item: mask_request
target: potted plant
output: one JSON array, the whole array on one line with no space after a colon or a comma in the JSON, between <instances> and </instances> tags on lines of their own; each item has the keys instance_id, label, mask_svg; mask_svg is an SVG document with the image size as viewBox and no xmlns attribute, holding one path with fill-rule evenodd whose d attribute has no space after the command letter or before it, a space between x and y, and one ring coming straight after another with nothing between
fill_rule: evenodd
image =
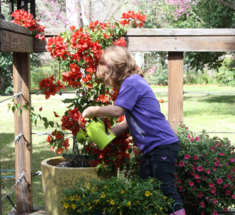
<instances>
[{"instance_id":1,"label":"potted plant","mask_svg":"<svg viewBox=\"0 0 235 215\"><path fill-rule=\"evenodd\" d=\"M113 177L105 181L90 180L87 185L82 178L73 186L73 189L69 188L65 189L63 193L63 198L61 202L61 207L63 211L67 214L71 215L80 214L84 215L99 214L108 214L112 215L116 214L121 215L126 215L124 214L133 215L139 214L144 215L153 215L155 214L160 215L167 214L168 209L172 206L173 200L169 199L163 195L160 189L160 183L155 179L150 178L145 180L141 180L136 178L133 179L128 182L125 180Z\"/></svg>"},{"instance_id":2,"label":"potted plant","mask_svg":"<svg viewBox=\"0 0 235 215\"><path fill-rule=\"evenodd\" d=\"M62 89L65 89L65 84L75 89L75 98L71 99L65 99L63 102L68 104L68 108L61 119L61 124L51 121L42 115L44 108L40 108L41 114L35 113L34 108L29 108L26 104L22 108L30 111L30 117L32 122L37 124L37 121L42 120L46 129L50 127L55 130L48 136L47 141L51 146L51 150L55 152L59 155L70 146L69 139L65 137L64 132L66 130L71 131L74 137L81 129L78 121L79 117L84 127L90 122L80 117L83 110L89 106L113 104L118 93L115 89L105 87L104 82L96 77L96 70L99 59L104 49L110 45L126 46L126 41L121 37L126 31L126 27L142 27L147 16L130 11L128 13L124 13L120 21L113 21L102 23L98 21L92 22L87 26L77 29L73 26L59 35L48 39L47 48L52 57L66 64L70 71L62 73L62 80L55 81L53 76L40 80L40 89L47 99L54 95ZM79 150L76 146L74 152L78 154L73 158L68 160L65 166L76 163L78 168L67 168L68 170L60 165L66 159L61 157L47 159L42 162L42 176L45 202L47 214L61 214L56 204L59 202L61 190L68 186L72 186L77 179L82 176L87 180L92 178L101 179L105 179L112 175L117 176L117 169L129 168L129 164L130 154L132 150L130 144L132 141L128 133L126 133L117 138L104 149L100 150L91 142L86 140L81 143L84 147ZM35 20L25 11L20 10L14 15L16 24L24 25L32 30L38 31L43 33L44 27L37 25ZM119 121L124 120L123 116L116 119L111 119L107 120L109 129ZM102 177L97 176L97 168L105 173ZM81 155L86 153L89 155L89 163ZM45 39L44 35L39 34L35 37L41 40ZM13 105L12 110L20 109L20 107ZM53 112L55 117L59 117L57 113Z\"/></svg>"},{"instance_id":3,"label":"potted plant","mask_svg":"<svg viewBox=\"0 0 235 215\"><path fill-rule=\"evenodd\" d=\"M188 127L181 123L177 128L177 132L180 142L180 151L178 155L176 166L176 177L177 179L176 184L178 191L181 195L182 200L184 201L186 213L190 215L199 214L204 215L230 214L228 208L234 206L235 198L235 189L234 185L235 173L235 148L227 138L221 139L217 137L210 138L204 131L199 136L188 130Z\"/></svg>"}]
</instances>

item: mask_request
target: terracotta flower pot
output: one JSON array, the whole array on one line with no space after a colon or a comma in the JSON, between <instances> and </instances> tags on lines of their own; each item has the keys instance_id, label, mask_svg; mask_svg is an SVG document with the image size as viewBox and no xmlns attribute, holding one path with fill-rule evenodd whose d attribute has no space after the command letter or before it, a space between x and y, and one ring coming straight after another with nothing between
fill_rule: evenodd
<instances>
[{"instance_id":1,"label":"terracotta flower pot","mask_svg":"<svg viewBox=\"0 0 235 215\"><path fill-rule=\"evenodd\" d=\"M102 176L98 176L96 167L80 168L72 168L58 167L54 166L57 165L65 160L63 157L57 157L53 158L50 158L42 161L41 165L42 175L42 181L44 196L45 206L47 215L65 215L61 210L61 205L62 193L64 189L68 187L72 188L77 180L82 177L86 182L92 179L103 180L107 180L113 176L117 177L117 171L113 172L107 172L107 174L103 174Z\"/></svg>"}]
</instances>

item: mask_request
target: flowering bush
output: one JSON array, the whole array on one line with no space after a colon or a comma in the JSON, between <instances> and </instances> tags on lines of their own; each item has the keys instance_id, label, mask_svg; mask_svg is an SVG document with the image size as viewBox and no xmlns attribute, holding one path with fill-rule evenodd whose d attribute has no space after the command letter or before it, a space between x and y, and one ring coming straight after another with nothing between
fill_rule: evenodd
<instances>
[{"instance_id":1,"label":"flowering bush","mask_svg":"<svg viewBox=\"0 0 235 215\"><path fill-rule=\"evenodd\" d=\"M63 192L64 196L61 202L62 206L62 211L65 211L65 213L71 215L80 214L87 215L96 213L103 214L113 214L126 215L124 214L133 215L139 214L148 215L160 215L167 214L167 209L172 206L173 200L171 199L167 199L162 193L160 189L160 183L154 179L150 179L144 180L134 179L128 183L120 179L114 178L109 179L106 181L100 181L92 180L85 184L81 178L72 190L68 188Z\"/></svg>"},{"instance_id":2,"label":"flowering bush","mask_svg":"<svg viewBox=\"0 0 235 215\"><path fill-rule=\"evenodd\" d=\"M45 40L44 29L46 28L41 25L37 23L35 19L33 19L33 15L28 13L27 11L24 11L20 9L12 13L11 16L15 19L10 22L23 26L27 27L32 33L33 35L37 35L34 37L37 38L41 40Z\"/></svg>"},{"instance_id":3,"label":"flowering bush","mask_svg":"<svg viewBox=\"0 0 235 215\"><path fill-rule=\"evenodd\" d=\"M217 215L228 211L228 207L231 207L235 201L235 189L234 185L235 173L235 147L231 145L230 141L226 138L222 139L215 137L211 138L203 131L201 135L196 135L189 131L187 127L183 124L181 124L177 129L177 134L180 141L180 151L178 155L176 166L176 176L177 180L176 185L177 189L181 196L184 202L187 214L202 214L200 215L210 214Z\"/></svg>"}]
</instances>

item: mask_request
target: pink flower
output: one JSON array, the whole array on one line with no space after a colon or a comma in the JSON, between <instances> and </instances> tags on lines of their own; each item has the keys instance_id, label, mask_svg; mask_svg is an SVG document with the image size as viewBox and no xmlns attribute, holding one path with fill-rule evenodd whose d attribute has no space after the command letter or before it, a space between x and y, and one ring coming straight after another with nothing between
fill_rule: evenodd
<instances>
[{"instance_id":1,"label":"pink flower","mask_svg":"<svg viewBox=\"0 0 235 215\"><path fill-rule=\"evenodd\" d=\"M227 178L230 179L231 177L231 175L229 174L227 174Z\"/></svg>"},{"instance_id":2,"label":"pink flower","mask_svg":"<svg viewBox=\"0 0 235 215\"><path fill-rule=\"evenodd\" d=\"M187 138L188 136L188 139L190 139L190 135L188 134Z\"/></svg>"},{"instance_id":3,"label":"pink flower","mask_svg":"<svg viewBox=\"0 0 235 215\"><path fill-rule=\"evenodd\" d=\"M216 199L213 199L212 201L215 205L218 201Z\"/></svg>"},{"instance_id":4,"label":"pink flower","mask_svg":"<svg viewBox=\"0 0 235 215\"><path fill-rule=\"evenodd\" d=\"M214 187L210 189L210 191L213 195L216 191L216 188Z\"/></svg>"},{"instance_id":5,"label":"pink flower","mask_svg":"<svg viewBox=\"0 0 235 215\"><path fill-rule=\"evenodd\" d=\"M199 198L202 198L203 194L202 192L199 192L198 195Z\"/></svg>"},{"instance_id":6,"label":"pink flower","mask_svg":"<svg viewBox=\"0 0 235 215\"><path fill-rule=\"evenodd\" d=\"M196 160L198 159L198 156L196 155L194 155L193 159Z\"/></svg>"},{"instance_id":7,"label":"pink flower","mask_svg":"<svg viewBox=\"0 0 235 215\"><path fill-rule=\"evenodd\" d=\"M194 167L193 165L192 168L195 172L196 168L195 165Z\"/></svg>"},{"instance_id":8,"label":"pink flower","mask_svg":"<svg viewBox=\"0 0 235 215\"><path fill-rule=\"evenodd\" d=\"M190 141L191 142L193 142L194 141L193 137Z\"/></svg>"},{"instance_id":9,"label":"pink flower","mask_svg":"<svg viewBox=\"0 0 235 215\"><path fill-rule=\"evenodd\" d=\"M189 159L190 157L189 153L188 155L187 153L185 156L185 159Z\"/></svg>"},{"instance_id":10,"label":"pink flower","mask_svg":"<svg viewBox=\"0 0 235 215\"><path fill-rule=\"evenodd\" d=\"M218 166L220 164L217 162L215 162L215 166Z\"/></svg>"},{"instance_id":11,"label":"pink flower","mask_svg":"<svg viewBox=\"0 0 235 215\"><path fill-rule=\"evenodd\" d=\"M229 196L231 193L228 189L227 191L226 189L225 194Z\"/></svg>"},{"instance_id":12,"label":"pink flower","mask_svg":"<svg viewBox=\"0 0 235 215\"><path fill-rule=\"evenodd\" d=\"M201 211L201 215L205 215L205 212L203 211Z\"/></svg>"},{"instance_id":13,"label":"pink flower","mask_svg":"<svg viewBox=\"0 0 235 215\"><path fill-rule=\"evenodd\" d=\"M206 182L207 178L206 176L205 176L203 176L203 180L205 180Z\"/></svg>"},{"instance_id":14,"label":"pink flower","mask_svg":"<svg viewBox=\"0 0 235 215\"><path fill-rule=\"evenodd\" d=\"M217 211L213 211L213 215L218 215L218 212Z\"/></svg>"},{"instance_id":15,"label":"pink flower","mask_svg":"<svg viewBox=\"0 0 235 215\"><path fill-rule=\"evenodd\" d=\"M196 137L195 140L198 141L199 141L200 137Z\"/></svg>"},{"instance_id":16,"label":"pink flower","mask_svg":"<svg viewBox=\"0 0 235 215\"><path fill-rule=\"evenodd\" d=\"M178 187L178 188L181 193L183 191L183 187L181 186Z\"/></svg>"},{"instance_id":17,"label":"pink flower","mask_svg":"<svg viewBox=\"0 0 235 215\"><path fill-rule=\"evenodd\" d=\"M210 197L206 197L206 198L207 203L210 199Z\"/></svg>"},{"instance_id":18,"label":"pink flower","mask_svg":"<svg viewBox=\"0 0 235 215\"><path fill-rule=\"evenodd\" d=\"M232 198L235 199L235 195L232 195Z\"/></svg>"},{"instance_id":19,"label":"pink flower","mask_svg":"<svg viewBox=\"0 0 235 215\"><path fill-rule=\"evenodd\" d=\"M207 172L205 173L210 174L211 173L209 169L205 171Z\"/></svg>"},{"instance_id":20,"label":"pink flower","mask_svg":"<svg viewBox=\"0 0 235 215\"><path fill-rule=\"evenodd\" d=\"M191 180L189 183L190 186L193 186L194 184Z\"/></svg>"},{"instance_id":21,"label":"pink flower","mask_svg":"<svg viewBox=\"0 0 235 215\"><path fill-rule=\"evenodd\" d=\"M195 176L195 179L199 179L200 178L199 175L195 174L194 178Z\"/></svg>"},{"instance_id":22,"label":"pink flower","mask_svg":"<svg viewBox=\"0 0 235 215\"><path fill-rule=\"evenodd\" d=\"M225 207L224 210L226 212L228 212L228 208Z\"/></svg>"},{"instance_id":23,"label":"pink flower","mask_svg":"<svg viewBox=\"0 0 235 215\"><path fill-rule=\"evenodd\" d=\"M210 188L211 187L214 187L214 183L209 183Z\"/></svg>"},{"instance_id":24,"label":"pink flower","mask_svg":"<svg viewBox=\"0 0 235 215\"><path fill-rule=\"evenodd\" d=\"M204 202L200 202L201 207L204 208L205 207L205 203Z\"/></svg>"},{"instance_id":25,"label":"pink flower","mask_svg":"<svg viewBox=\"0 0 235 215\"><path fill-rule=\"evenodd\" d=\"M191 175L194 176L194 172L192 170Z\"/></svg>"},{"instance_id":26,"label":"pink flower","mask_svg":"<svg viewBox=\"0 0 235 215\"><path fill-rule=\"evenodd\" d=\"M216 169L217 168L213 167L213 171L216 171Z\"/></svg>"},{"instance_id":27,"label":"pink flower","mask_svg":"<svg viewBox=\"0 0 235 215\"><path fill-rule=\"evenodd\" d=\"M194 187L193 187L192 191L195 191L196 190L196 186Z\"/></svg>"},{"instance_id":28,"label":"pink flower","mask_svg":"<svg viewBox=\"0 0 235 215\"><path fill-rule=\"evenodd\" d=\"M203 167L202 166L198 166L197 169L199 172L203 171Z\"/></svg>"},{"instance_id":29,"label":"pink flower","mask_svg":"<svg viewBox=\"0 0 235 215\"><path fill-rule=\"evenodd\" d=\"M234 162L234 158L231 158L230 161L233 162Z\"/></svg>"},{"instance_id":30,"label":"pink flower","mask_svg":"<svg viewBox=\"0 0 235 215\"><path fill-rule=\"evenodd\" d=\"M219 158L216 158L216 161L219 162Z\"/></svg>"},{"instance_id":31,"label":"pink flower","mask_svg":"<svg viewBox=\"0 0 235 215\"><path fill-rule=\"evenodd\" d=\"M181 161L179 164L180 167L183 167L185 165L184 161Z\"/></svg>"},{"instance_id":32,"label":"pink flower","mask_svg":"<svg viewBox=\"0 0 235 215\"><path fill-rule=\"evenodd\" d=\"M223 188L226 189L228 188L228 185L226 184L225 183Z\"/></svg>"},{"instance_id":33,"label":"pink flower","mask_svg":"<svg viewBox=\"0 0 235 215\"><path fill-rule=\"evenodd\" d=\"M223 180L219 178L217 180L218 185L219 184L221 184Z\"/></svg>"},{"instance_id":34,"label":"pink flower","mask_svg":"<svg viewBox=\"0 0 235 215\"><path fill-rule=\"evenodd\" d=\"M177 179L178 184L179 183L182 183L182 180L181 179Z\"/></svg>"},{"instance_id":35,"label":"pink flower","mask_svg":"<svg viewBox=\"0 0 235 215\"><path fill-rule=\"evenodd\" d=\"M201 179L196 179L196 183L201 183Z\"/></svg>"},{"instance_id":36,"label":"pink flower","mask_svg":"<svg viewBox=\"0 0 235 215\"><path fill-rule=\"evenodd\" d=\"M220 156L224 156L226 154L222 153L219 153Z\"/></svg>"}]
</instances>

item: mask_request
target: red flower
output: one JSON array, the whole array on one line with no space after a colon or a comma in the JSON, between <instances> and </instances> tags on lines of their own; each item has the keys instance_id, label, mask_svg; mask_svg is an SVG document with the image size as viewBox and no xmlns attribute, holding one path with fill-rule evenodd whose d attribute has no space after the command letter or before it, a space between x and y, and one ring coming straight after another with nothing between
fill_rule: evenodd
<instances>
[{"instance_id":1,"label":"red flower","mask_svg":"<svg viewBox=\"0 0 235 215\"><path fill-rule=\"evenodd\" d=\"M185 156L185 159L189 159L190 157L189 153L188 155L187 153Z\"/></svg>"},{"instance_id":2,"label":"red flower","mask_svg":"<svg viewBox=\"0 0 235 215\"><path fill-rule=\"evenodd\" d=\"M43 107L39 108L39 111L42 111L43 108L41 108Z\"/></svg>"},{"instance_id":3,"label":"red flower","mask_svg":"<svg viewBox=\"0 0 235 215\"><path fill-rule=\"evenodd\" d=\"M228 189L227 191L226 189L225 194L229 196L231 193Z\"/></svg>"},{"instance_id":4,"label":"red flower","mask_svg":"<svg viewBox=\"0 0 235 215\"><path fill-rule=\"evenodd\" d=\"M217 183L220 184L221 184L223 180L219 178L218 180L217 178Z\"/></svg>"},{"instance_id":5,"label":"red flower","mask_svg":"<svg viewBox=\"0 0 235 215\"><path fill-rule=\"evenodd\" d=\"M122 36L121 39L116 40L116 42L113 42L113 45L122 47L126 47L127 45L127 44L124 38Z\"/></svg>"},{"instance_id":6,"label":"red flower","mask_svg":"<svg viewBox=\"0 0 235 215\"><path fill-rule=\"evenodd\" d=\"M203 167L202 166L198 166L197 169L199 172L203 171Z\"/></svg>"},{"instance_id":7,"label":"red flower","mask_svg":"<svg viewBox=\"0 0 235 215\"><path fill-rule=\"evenodd\" d=\"M55 117L59 117L59 116L54 110L54 115Z\"/></svg>"},{"instance_id":8,"label":"red flower","mask_svg":"<svg viewBox=\"0 0 235 215\"><path fill-rule=\"evenodd\" d=\"M214 183L209 183L210 188L211 187L214 187Z\"/></svg>"},{"instance_id":9,"label":"red flower","mask_svg":"<svg viewBox=\"0 0 235 215\"><path fill-rule=\"evenodd\" d=\"M72 30L75 30L77 28L73 25L69 27L71 31Z\"/></svg>"},{"instance_id":10,"label":"red flower","mask_svg":"<svg viewBox=\"0 0 235 215\"><path fill-rule=\"evenodd\" d=\"M183 167L185 165L184 161L181 161L179 164L180 167Z\"/></svg>"},{"instance_id":11,"label":"red flower","mask_svg":"<svg viewBox=\"0 0 235 215\"><path fill-rule=\"evenodd\" d=\"M196 155L194 155L193 159L196 160L198 159L198 156Z\"/></svg>"},{"instance_id":12,"label":"red flower","mask_svg":"<svg viewBox=\"0 0 235 215\"><path fill-rule=\"evenodd\" d=\"M205 203L204 202L200 202L201 207L204 208L205 207Z\"/></svg>"},{"instance_id":13,"label":"red flower","mask_svg":"<svg viewBox=\"0 0 235 215\"><path fill-rule=\"evenodd\" d=\"M191 180L189 183L190 186L193 186L194 184Z\"/></svg>"},{"instance_id":14,"label":"red flower","mask_svg":"<svg viewBox=\"0 0 235 215\"><path fill-rule=\"evenodd\" d=\"M210 191L213 195L216 191L216 188L214 187L210 189Z\"/></svg>"},{"instance_id":15,"label":"red flower","mask_svg":"<svg viewBox=\"0 0 235 215\"><path fill-rule=\"evenodd\" d=\"M198 195L199 198L202 198L203 194L202 192L199 192Z\"/></svg>"},{"instance_id":16,"label":"red flower","mask_svg":"<svg viewBox=\"0 0 235 215\"><path fill-rule=\"evenodd\" d=\"M213 199L212 201L215 205L218 201L216 199Z\"/></svg>"}]
</instances>

